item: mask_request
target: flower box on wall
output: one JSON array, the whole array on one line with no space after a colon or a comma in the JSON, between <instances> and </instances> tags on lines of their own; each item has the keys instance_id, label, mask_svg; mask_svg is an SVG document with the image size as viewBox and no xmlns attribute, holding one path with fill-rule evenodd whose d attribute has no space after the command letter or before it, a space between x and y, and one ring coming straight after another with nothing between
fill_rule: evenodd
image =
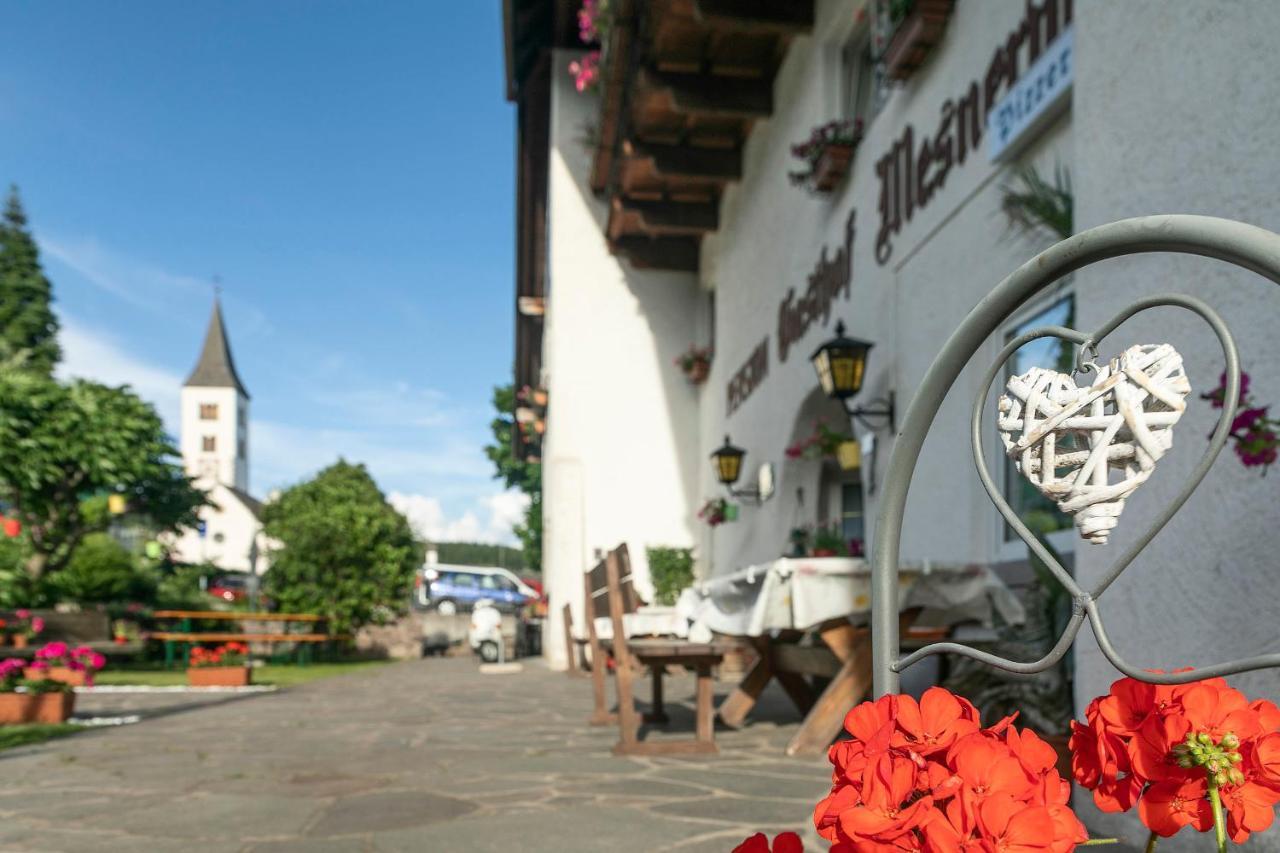
<instances>
[{"instance_id":1,"label":"flower box on wall","mask_svg":"<svg viewBox=\"0 0 1280 853\"><path fill-rule=\"evenodd\" d=\"M251 669L246 666L239 665L235 666L209 666L191 667L187 669L187 678L189 686L208 687L239 687L248 686L251 682Z\"/></svg>"},{"instance_id":2,"label":"flower box on wall","mask_svg":"<svg viewBox=\"0 0 1280 853\"><path fill-rule=\"evenodd\" d=\"M39 723L61 723L66 721L70 716L74 707L75 694L70 691L39 692L0 692L0 724Z\"/></svg>"},{"instance_id":3,"label":"flower box on wall","mask_svg":"<svg viewBox=\"0 0 1280 853\"><path fill-rule=\"evenodd\" d=\"M855 150L855 146L850 144L832 144L823 149L816 162L812 180L814 190L818 192L831 192L837 188L848 174Z\"/></svg>"},{"instance_id":4,"label":"flower box on wall","mask_svg":"<svg viewBox=\"0 0 1280 853\"><path fill-rule=\"evenodd\" d=\"M895 80L905 80L923 65L933 48L942 40L955 0L915 0L892 36L882 58L886 77Z\"/></svg>"}]
</instances>

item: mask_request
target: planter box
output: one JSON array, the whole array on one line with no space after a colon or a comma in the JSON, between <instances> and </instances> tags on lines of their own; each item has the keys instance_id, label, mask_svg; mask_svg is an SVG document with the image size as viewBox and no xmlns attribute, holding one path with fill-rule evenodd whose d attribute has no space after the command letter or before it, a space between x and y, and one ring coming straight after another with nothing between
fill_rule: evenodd
<instances>
[{"instance_id":1,"label":"planter box","mask_svg":"<svg viewBox=\"0 0 1280 853\"><path fill-rule=\"evenodd\" d=\"M251 668L244 666L210 666L208 667L188 667L187 672L188 685L193 686L220 687L238 687L250 685L251 679Z\"/></svg>"},{"instance_id":2,"label":"planter box","mask_svg":"<svg viewBox=\"0 0 1280 853\"><path fill-rule=\"evenodd\" d=\"M923 64L932 50L941 40L945 32L952 9L954 0L915 0L912 10L902 21L890 40L883 57L885 73L889 79L906 80Z\"/></svg>"},{"instance_id":3,"label":"planter box","mask_svg":"<svg viewBox=\"0 0 1280 853\"><path fill-rule=\"evenodd\" d=\"M27 648L29 643L28 638L24 635L20 634L16 634L11 637L12 648L19 649Z\"/></svg>"},{"instance_id":4,"label":"planter box","mask_svg":"<svg viewBox=\"0 0 1280 853\"><path fill-rule=\"evenodd\" d=\"M0 692L0 724L31 723L61 723L66 721L70 716L74 707L75 694L70 692L32 693Z\"/></svg>"},{"instance_id":5,"label":"planter box","mask_svg":"<svg viewBox=\"0 0 1280 853\"><path fill-rule=\"evenodd\" d=\"M811 184L816 192L832 192L842 183L848 173L855 149L854 145L844 144L833 144L824 148L814 166Z\"/></svg>"},{"instance_id":6,"label":"planter box","mask_svg":"<svg viewBox=\"0 0 1280 853\"><path fill-rule=\"evenodd\" d=\"M39 670L29 667L24 670L24 677L28 680L38 680L42 678L59 682L77 687L86 685L88 681L85 670L74 670L64 667L52 667L46 672L42 674Z\"/></svg>"}]
</instances>

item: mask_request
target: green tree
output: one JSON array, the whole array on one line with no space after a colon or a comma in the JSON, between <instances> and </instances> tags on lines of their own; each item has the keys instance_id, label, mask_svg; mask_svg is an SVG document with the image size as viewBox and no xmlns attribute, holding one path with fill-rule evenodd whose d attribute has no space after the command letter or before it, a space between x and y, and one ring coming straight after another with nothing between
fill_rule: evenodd
<instances>
[{"instance_id":1,"label":"green tree","mask_svg":"<svg viewBox=\"0 0 1280 853\"><path fill-rule=\"evenodd\" d=\"M134 558L123 546L107 533L94 533L86 536L73 552L65 568L52 577L51 584L62 599L77 602L121 602L130 601L149 602L154 598L155 586L154 580L141 570Z\"/></svg>"},{"instance_id":2,"label":"green tree","mask_svg":"<svg viewBox=\"0 0 1280 853\"><path fill-rule=\"evenodd\" d=\"M400 610L406 604L414 572L422 563L421 546L414 538L407 520L388 503L363 465L354 465L340 460L308 481L289 488L263 509L264 533L281 544L273 553L271 568L265 577L265 589L284 612L306 612L324 615L334 629L347 632L374 620L380 609Z\"/></svg>"},{"instance_id":3,"label":"green tree","mask_svg":"<svg viewBox=\"0 0 1280 853\"><path fill-rule=\"evenodd\" d=\"M528 496L530 501L525 511L525 520L514 528L514 533L521 542L525 567L532 572L541 573L542 528L542 505L541 465L519 458L514 450L513 433L516 428L514 416L515 394L513 384L494 387L492 402L498 415L490 423L495 442L484 448L486 455L495 466L495 478L503 481L507 488L516 488Z\"/></svg>"},{"instance_id":4,"label":"green tree","mask_svg":"<svg viewBox=\"0 0 1280 853\"><path fill-rule=\"evenodd\" d=\"M62 355L57 341L58 321L51 308L51 284L42 272L36 244L26 227L27 222L16 187L12 187L0 225L0 364L18 367L48 376Z\"/></svg>"},{"instance_id":5,"label":"green tree","mask_svg":"<svg viewBox=\"0 0 1280 853\"><path fill-rule=\"evenodd\" d=\"M0 369L0 500L9 506L6 514L20 519L29 553L24 566L34 580L62 569L86 534L104 530L111 519L105 510L107 493L123 494L131 513L148 521L158 532L196 524L196 512L207 500L182 471L173 446L155 409L125 387L114 388L80 379L64 384L30 372Z\"/></svg>"}]
</instances>

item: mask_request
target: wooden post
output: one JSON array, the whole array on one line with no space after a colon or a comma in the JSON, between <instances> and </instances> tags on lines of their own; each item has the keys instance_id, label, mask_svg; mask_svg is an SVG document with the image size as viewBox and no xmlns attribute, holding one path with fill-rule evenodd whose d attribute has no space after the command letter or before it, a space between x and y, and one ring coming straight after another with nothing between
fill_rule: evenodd
<instances>
[{"instance_id":1,"label":"wooden post","mask_svg":"<svg viewBox=\"0 0 1280 853\"><path fill-rule=\"evenodd\" d=\"M665 724L669 722L669 718L665 711L663 689L663 676L665 667L656 665L651 667L652 683L652 702L650 712L644 715L644 721L657 724Z\"/></svg>"},{"instance_id":2,"label":"wooden post","mask_svg":"<svg viewBox=\"0 0 1280 853\"><path fill-rule=\"evenodd\" d=\"M593 711L588 723L595 726L611 725L617 722L617 716L608 710L606 685L607 669L607 659L595 629L595 613L592 595L590 574L584 574L585 602L585 620L587 627L588 643L591 656L590 662L594 704Z\"/></svg>"}]
</instances>

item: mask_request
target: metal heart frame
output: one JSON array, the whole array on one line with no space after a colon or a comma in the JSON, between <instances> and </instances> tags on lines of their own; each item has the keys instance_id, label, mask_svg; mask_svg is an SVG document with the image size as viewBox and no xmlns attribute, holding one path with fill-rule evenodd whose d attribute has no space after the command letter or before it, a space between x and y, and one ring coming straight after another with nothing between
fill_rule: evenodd
<instances>
[{"instance_id":1,"label":"metal heart frame","mask_svg":"<svg viewBox=\"0 0 1280 853\"><path fill-rule=\"evenodd\" d=\"M974 405L971 420L971 437L978 476L998 511L1073 597L1073 613L1059 640L1043 659L1019 663L957 643L934 643L900 659L897 570L907 495L925 438L949 389L986 340L1032 296L1072 271L1109 258L1155 252L1192 254L1214 258L1249 269L1280 285L1280 236L1255 226L1220 218L1186 215L1166 215L1126 219L1084 231L1049 248L1013 272L975 306L939 352L911 402L894 447L884 485L877 547L872 572L872 659L874 696L899 692L899 672L926 656L944 653L960 654L1018 674L1047 670L1066 654L1087 618L1103 655L1122 673L1149 683L1175 684L1280 665L1280 654L1266 654L1174 673L1150 673L1125 661L1107 637L1096 601L1178 511L1202 481L1227 440L1239 397L1239 363L1234 340L1224 322L1205 302L1187 295L1154 296L1135 301L1091 335L1062 327L1045 327L1022 335L1005 346L987 372ZM1083 590L1017 517L994 483L981 452L981 414L992 383L1016 348L1041 337L1057 337L1079 345L1076 370L1089 369L1086 353L1096 356L1096 344L1137 313L1156 306L1179 306L1200 315L1220 338L1226 363L1227 383L1223 411L1206 450L1179 493L1090 590Z\"/></svg>"}]
</instances>

